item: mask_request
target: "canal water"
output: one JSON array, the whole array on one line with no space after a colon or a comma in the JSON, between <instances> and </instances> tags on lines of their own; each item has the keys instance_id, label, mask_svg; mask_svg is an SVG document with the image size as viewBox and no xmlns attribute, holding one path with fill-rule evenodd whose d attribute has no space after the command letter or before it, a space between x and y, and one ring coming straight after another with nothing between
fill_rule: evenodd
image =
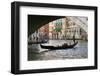
<instances>
[{"instance_id":1,"label":"canal water","mask_svg":"<svg viewBox=\"0 0 100 76\"><path fill-rule=\"evenodd\" d=\"M42 49L40 46L40 44L36 44L28 45L28 59L29 61L36 60L51 60L66 59L81 59L88 58L88 41L78 40L78 43L74 48L70 49L66 49L54 50ZM49 40L49 42L42 45L51 45L55 46L59 45L59 46L67 42L69 45L74 43L73 42L72 40Z\"/></svg>"}]
</instances>

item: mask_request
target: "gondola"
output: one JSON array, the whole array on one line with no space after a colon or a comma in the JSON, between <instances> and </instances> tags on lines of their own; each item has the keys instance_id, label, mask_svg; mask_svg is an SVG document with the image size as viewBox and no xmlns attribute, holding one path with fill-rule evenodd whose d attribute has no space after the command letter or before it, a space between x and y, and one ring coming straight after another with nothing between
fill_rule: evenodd
<instances>
[{"instance_id":1,"label":"gondola","mask_svg":"<svg viewBox=\"0 0 100 76\"><path fill-rule=\"evenodd\" d=\"M46 49L56 50L57 49L68 49L72 48L77 45L78 41L73 44L71 45L64 44L61 46L47 46L40 44L41 48Z\"/></svg>"}]
</instances>

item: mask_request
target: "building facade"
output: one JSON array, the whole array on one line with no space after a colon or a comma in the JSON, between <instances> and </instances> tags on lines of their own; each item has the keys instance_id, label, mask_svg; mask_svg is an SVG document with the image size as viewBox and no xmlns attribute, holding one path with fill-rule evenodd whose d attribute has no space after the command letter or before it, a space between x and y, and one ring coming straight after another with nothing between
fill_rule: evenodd
<instances>
[{"instance_id":1,"label":"building facade","mask_svg":"<svg viewBox=\"0 0 100 76\"><path fill-rule=\"evenodd\" d=\"M86 32L74 22L72 21L67 17L59 19L58 19L48 23L48 24L45 25L40 28L31 35L29 39L33 41L38 41L52 39L50 40L61 39L63 40L68 39L73 39L73 36L75 36L75 39L82 39L87 40L88 39L88 35L87 32Z\"/></svg>"},{"instance_id":2,"label":"building facade","mask_svg":"<svg viewBox=\"0 0 100 76\"><path fill-rule=\"evenodd\" d=\"M67 18L63 18L50 22L49 25L49 38L52 39L73 39L73 35L75 35L75 38L78 39L84 39L82 38L87 39L87 34L83 29L73 22L66 17Z\"/></svg>"}]
</instances>

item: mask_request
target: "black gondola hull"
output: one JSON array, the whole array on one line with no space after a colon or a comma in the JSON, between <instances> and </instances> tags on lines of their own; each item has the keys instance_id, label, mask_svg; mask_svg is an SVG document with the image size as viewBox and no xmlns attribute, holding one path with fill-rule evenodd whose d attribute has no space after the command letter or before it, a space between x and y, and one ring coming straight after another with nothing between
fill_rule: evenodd
<instances>
[{"instance_id":1,"label":"black gondola hull","mask_svg":"<svg viewBox=\"0 0 100 76\"><path fill-rule=\"evenodd\" d=\"M41 45L40 43L41 48L44 49L49 49L53 50L60 49L68 49L72 48L77 45L78 42L75 42L74 44L66 46L62 47L64 46L49 46Z\"/></svg>"}]
</instances>

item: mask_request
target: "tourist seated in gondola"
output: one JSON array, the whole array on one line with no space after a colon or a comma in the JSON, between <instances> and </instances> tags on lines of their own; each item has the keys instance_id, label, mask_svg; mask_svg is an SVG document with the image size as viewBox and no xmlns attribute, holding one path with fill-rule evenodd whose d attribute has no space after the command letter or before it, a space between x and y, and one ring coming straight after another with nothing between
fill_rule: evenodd
<instances>
[{"instance_id":1,"label":"tourist seated in gondola","mask_svg":"<svg viewBox=\"0 0 100 76\"><path fill-rule=\"evenodd\" d=\"M62 45L63 47L68 46L68 45L69 44L65 43Z\"/></svg>"}]
</instances>

